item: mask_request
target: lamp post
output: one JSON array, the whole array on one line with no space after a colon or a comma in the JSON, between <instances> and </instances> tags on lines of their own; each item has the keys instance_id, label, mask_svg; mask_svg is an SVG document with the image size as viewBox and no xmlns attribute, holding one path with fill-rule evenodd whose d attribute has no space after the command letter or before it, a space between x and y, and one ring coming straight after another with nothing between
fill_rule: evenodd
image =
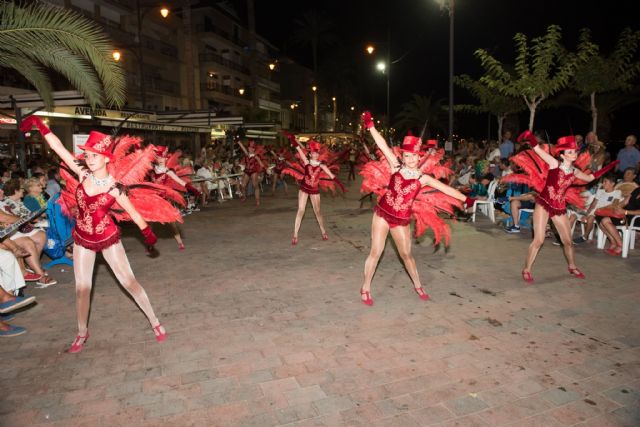
<instances>
[{"instance_id":1,"label":"lamp post","mask_svg":"<svg viewBox=\"0 0 640 427\"><path fill-rule=\"evenodd\" d=\"M378 62L376 65L377 70L385 74L386 78L386 116L385 125L387 132L387 136L389 135L390 121L390 99L391 63L392 65L391 54L390 29L388 31L387 38L386 47L387 45L386 54L386 58L385 62ZM375 47L370 44L365 49L368 54L371 55L375 52ZM393 62L398 62L402 57L401 58Z\"/></svg>"},{"instance_id":2,"label":"lamp post","mask_svg":"<svg viewBox=\"0 0 640 427\"><path fill-rule=\"evenodd\" d=\"M314 132L317 132L318 107L317 88L318 87L314 85L311 89L312 89L314 98L314 110L313 114L314 122Z\"/></svg>"},{"instance_id":3,"label":"lamp post","mask_svg":"<svg viewBox=\"0 0 640 427\"><path fill-rule=\"evenodd\" d=\"M338 129L336 129L337 125L336 126L337 120L337 100L335 96L333 98L332 96L333 108L333 130L334 132Z\"/></svg>"},{"instance_id":4,"label":"lamp post","mask_svg":"<svg viewBox=\"0 0 640 427\"><path fill-rule=\"evenodd\" d=\"M454 89L453 85L454 69L454 26L455 4L455 0L435 0L439 5L441 9L447 9L449 17L449 104L448 108L449 124L449 133L448 138L450 143L453 144L453 130L454 126L453 107Z\"/></svg>"}]
</instances>

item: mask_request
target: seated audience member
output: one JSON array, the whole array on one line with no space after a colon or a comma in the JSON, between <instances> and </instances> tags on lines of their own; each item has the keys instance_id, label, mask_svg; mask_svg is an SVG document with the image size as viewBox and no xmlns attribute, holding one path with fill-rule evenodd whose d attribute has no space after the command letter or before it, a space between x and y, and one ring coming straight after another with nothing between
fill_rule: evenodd
<instances>
[{"instance_id":1,"label":"seated audience member","mask_svg":"<svg viewBox=\"0 0 640 427\"><path fill-rule=\"evenodd\" d=\"M27 180L24 185L24 190L26 191L26 195L24 196L23 203L31 212L35 212L45 207L46 209L47 203L43 195L43 188L40 179L34 177Z\"/></svg>"},{"instance_id":2,"label":"seated audience member","mask_svg":"<svg viewBox=\"0 0 640 427\"><path fill-rule=\"evenodd\" d=\"M624 171L622 180L616 184L615 189L620 191L623 197L627 198L626 197L630 195L632 191L638 187L638 183L636 182L637 176L636 171L632 168L628 168Z\"/></svg>"},{"instance_id":3,"label":"seated audience member","mask_svg":"<svg viewBox=\"0 0 640 427\"><path fill-rule=\"evenodd\" d=\"M509 210L511 217L512 225L504 229L508 233L520 233L520 209L534 209L535 205L535 199L536 193L531 191L526 184L514 184L510 184L511 195L508 200L509 204Z\"/></svg>"},{"instance_id":4,"label":"seated audience member","mask_svg":"<svg viewBox=\"0 0 640 427\"><path fill-rule=\"evenodd\" d=\"M19 230L14 232L9 238L15 242L15 243L30 254L25 260L35 274L39 276L37 284L42 287L53 285L57 283L54 279L50 278L41 266L40 259L46 240L46 233L42 230L34 227L30 224L26 224ZM20 200L24 192L20 185L19 181L11 180L4 185L0 193L0 208L4 213L17 216L21 218L27 218L31 216L31 211L25 207Z\"/></svg>"},{"instance_id":5,"label":"seated audience member","mask_svg":"<svg viewBox=\"0 0 640 427\"><path fill-rule=\"evenodd\" d=\"M640 187L633 191L626 199L622 199L620 191L614 189L615 177L611 174L607 174L603 179L602 188L596 193L595 197L598 202L595 212L596 217L596 221L610 242L610 246L604 251L608 254L616 256L621 254L622 250L622 241L616 227L627 223L633 216L636 210L640 211Z\"/></svg>"},{"instance_id":6,"label":"seated audience member","mask_svg":"<svg viewBox=\"0 0 640 427\"><path fill-rule=\"evenodd\" d=\"M51 199L53 197L61 191L61 187L59 181L60 181L60 177L58 169L50 169L48 172L48 179L46 184L45 191Z\"/></svg>"}]
</instances>

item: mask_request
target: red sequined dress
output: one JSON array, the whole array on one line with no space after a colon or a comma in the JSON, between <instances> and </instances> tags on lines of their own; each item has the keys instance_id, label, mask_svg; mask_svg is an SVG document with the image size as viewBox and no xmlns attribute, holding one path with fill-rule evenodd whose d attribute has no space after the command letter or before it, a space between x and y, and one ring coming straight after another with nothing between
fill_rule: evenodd
<instances>
[{"instance_id":1,"label":"red sequined dress","mask_svg":"<svg viewBox=\"0 0 640 427\"><path fill-rule=\"evenodd\" d=\"M392 174L388 186L387 190L383 196L379 198L378 204L374 208L374 212L379 216L386 220L391 228L398 226L405 226L410 224L412 216L412 206L415 199L421 189L421 184L419 181L419 177L414 179L407 179L403 177L399 170Z\"/></svg>"},{"instance_id":2,"label":"red sequined dress","mask_svg":"<svg viewBox=\"0 0 640 427\"><path fill-rule=\"evenodd\" d=\"M243 160L243 164L245 165L244 172L246 174L250 176L255 173L259 173L261 170L260 164L258 161L257 155L252 155L254 156L245 156Z\"/></svg>"},{"instance_id":3,"label":"red sequined dress","mask_svg":"<svg viewBox=\"0 0 640 427\"><path fill-rule=\"evenodd\" d=\"M76 223L72 232L75 243L87 249L98 252L116 243L120 240L120 229L115 223L109 212L115 202L115 197L108 193L115 188L115 184L106 192L100 193L92 196L87 194L82 183L77 186L75 194L77 204Z\"/></svg>"},{"instance_id":4,"label":"red sequined dress","mask_svg":"<svg viewBox=\"0 0 640 427\"><path fill-rule=\"evenodd\" d=\"M536 198L536 203L540 204L549 214L552 217L558 215L566 214L566 193L576 179L572 169L568 174L559 167L549 170L543 189Z\"/></svg>"},{"instance_id":5,"label":"red sequined dress","mask_svg":"<svg viewBox=\"0 0 640 427\"><path fill-rule=\"evenodd\" d=\"M304 176L299 182L299 188L304 192L311 195L315 194L319 194L319 187L320 175L322 171L320 164L314 166L309 162L304 168Z\"/></svg>"},{"instance_id":6,"label":"red sequined dress","mask_svg":"<svg viewBox=\"0 0 640 427\"><path fill-rule=\"evenodd\" d=\"M286 159L283 157L278 157L276 160L275 165L273 171L276 174L280 175L284 169L287 165Z\"/></svg>"}]
</instances>

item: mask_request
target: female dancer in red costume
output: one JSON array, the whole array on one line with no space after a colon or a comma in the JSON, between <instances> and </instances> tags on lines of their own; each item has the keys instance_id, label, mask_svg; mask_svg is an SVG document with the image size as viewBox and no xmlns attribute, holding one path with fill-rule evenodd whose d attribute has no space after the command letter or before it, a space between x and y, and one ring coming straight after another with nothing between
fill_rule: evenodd
<instances>
[{"instance_id":1,"label":"female dancer in red costume","mask_svg":"<svg viewBox=\"0 0 640 427\"><path fill-rule=\"evenodd\" d=\"M246 148L239 139L237 142L241 149L245 155L242 161L245 167L244 170L244 174L242 178L242 191L243 193L242 200L246 199L247 186L250 179L251 179L253 188L256 206L260 206L260 187L259 176L260 172L266 169L265 165L261 158L262 153L258 153L256 142L250 139ZM263 150L263 146L259 148Z\"/></svg>"},{"instance_id":2,"label":"female dancer in red costume","mask_svg":"<svg viewBox=\"0 0 640 427\"><path fill-rule=\"evenodd\" d=\"M272 195L276 196L275 195L276 186L278 181L280 181L283 183L285 196L288 194L288 186L284 178L283 171L287 164L288 157L290 157L290 153L285 149L280 149L277 153L273 151L270 151L274 158L275 164L272 173Z\"/></svg>"},{"instance_id":3,"label":"female dancer in red costume","mask_svg":"<svg viewBox=\"0 0 640 427\"><path fill-rule=\"evenodd\" d=\"M434 231L437 243L443 233L448 240L448 226L437 215L439 209L452 214L454 207L461 205L456 201L472 203L465 195L441 182L426 173L433 173L441 177L447 174L447 168L439 165L440 158L435 156L422 157L420 151L421 141L419 137L405 136L401 150L392 150L374 126L370 112L365 112L362 117L364 127L369 130L375 142L385 159L367 163L361 172L364 178L361 191L366 192L372 191L379 195L378 203L375 207L372 223L372 246L364 268L364 280L360 292L363 303L372 306L371 284L379 259L385 247L387 235L391 234L416 291L422 300L428 300L429 296L422 287L415 261L411 253L411 243L410 224L412 217L416 219L416 235L422 234L429 225ZM425 189L426 185L432 189Z\"/></svg>"},{"instance_id":4,"label":"female dancer in red costume","mask_svg":"<svg viewBox=\"0 0 640 427\"><path fill-rule=\"evenodd\" d=\"M345 191L344 187L325 163L320 160L321 144L311 139L308 144L309 150L309 158L303 149L292 134L285 134L296 149L302 165L291 165L283 170L283 174L287 174L292 176L298 180L299 187L298 198L298 208L295 220L293 236L291 242L292 246L298 244L298 233L305 213L307 201L310 198L317 221L321 231L322 240L328 240L328 236L325 229L324 224L323 217L320 210L320 188L335 191L335 185L338 185L342 191Z\"/></svg>"},{"instance_id":5,"label":"female dancer in red costume","mask_svg":"<svg viewBox=\"0 0 640 427\"><path fill-rule=\"evenodd\" d=\"M529 130L519 136L518 140L529 144L537 156L542 160L542 165L537 161L533 168L530 161L533 157L529 151L521 153L512 159L531 175L525 178L528 184L538 192L533 217L533 230L534 236L529 248L522 277L528 284L534 281L531 270L539 250L544 243L546 226L550 217L560 237L568 266L569 273L575 277L584 279L585 275L575 265L570 222L566 212L566 200L577 206L584 205L584 201L579 195L580 191L576 185L583 185L598 178L616 166L617 162L613 162L595 173L586 173L575 167L574 162L584 165L588 162L589 153L584 153L578 160L577 147L575 137L571 136L559 138L555 150L558 157L553 156L542 148L535 137ZM522 182L522 175L516 175L505 178L510 182ZM535 179L536 175L544 180L541 186ZM546 176L541 176L541 171L547 171Z\"/></svg>"},{"instance_id":6,"label":"female dancer in red costume","mask_svg":"<svg viewBox=\"0 0 640 427\"><path fill-rule=\"evenodd\" d=\"M179 172L175 169L178 165L178 159L181 153L174 153L169 160L169 154L168 147L164 146L155 146L155 164L151 174L151 178L154 183L167 186L183 192L187 191L193 193L197 200L201 196L201 192L193 186L187 176L193 173L191 167L182 167ZM174 237L180 250L184 250L185 248L179 229L175 222L170 224L172 228Z\"/></svg>"},{"instance_id":7,"label":"female dancer in red costume","mask_svg":"<svg viewBox=\"0 0 640 427\"><path fill-rule=\"evenodd\" d=\"M112 158L113 141L109 136L96 132L91 132L86 144L79 147L85 151L84 160L86 167L76 162L76 158L66 149L62 143L37 116L30 116L21 123L21 130L25 132L36 126L51 148L80 180L79 184L73 176L64 171L66 182L66 194L62 193L63 207L68 208L68 197L75 197L74 204L77 204L76 224L73 230L74 246L73 250L74 270L76 285L76 303L78 323L78 334L68 351L73 354L81 351L89 336L87 328L90 306L93 268L97 251L101 253L121 284L130 294L145 314L153 329L157 342L163 342L168 335L156 316L146 293L133 274L123 246L120 240L120 230L111 215L119 211L119 218L132 220L140 229L145 238L145 245L153 246L158 240L133 203L135 192L144 191L140 188L131 188L131 200L123 183L111 175L107 167ZM129 179L143 178L147 170L139 170L145 163L148 170L153 154L150 149L143 153L132 154L133 158L127 161L126 170L118 176ZM156 215L163 213L172 220L180 217L179 212L164 200L159 197L146 199L152 206L147 209L156 211Z\"/></svg>"}]
</instances>

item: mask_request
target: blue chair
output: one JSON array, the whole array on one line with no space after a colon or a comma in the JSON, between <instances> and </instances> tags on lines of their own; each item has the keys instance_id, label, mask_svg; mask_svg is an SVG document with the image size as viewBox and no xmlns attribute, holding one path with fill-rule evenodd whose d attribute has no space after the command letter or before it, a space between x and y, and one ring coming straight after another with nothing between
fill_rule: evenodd
<instances>
[{"instance_id":1,"label":"blue chair","mask_svg":"<svg viewBox=\"0 0 640 427\"><path fill-rule=\"evenodd\" d=\"M74 221L65 216L62 212L61 206L57 202L61 194L57 194L47 202L47 209L46 211L49 222L49 227L47 230L47 240L44 251L52 260L43 267L47 269L55 265L63 264L73 266L73 261L66 256L66 247L74 241L71 233L74 226Z\"/></svg>"}]
</instances>

